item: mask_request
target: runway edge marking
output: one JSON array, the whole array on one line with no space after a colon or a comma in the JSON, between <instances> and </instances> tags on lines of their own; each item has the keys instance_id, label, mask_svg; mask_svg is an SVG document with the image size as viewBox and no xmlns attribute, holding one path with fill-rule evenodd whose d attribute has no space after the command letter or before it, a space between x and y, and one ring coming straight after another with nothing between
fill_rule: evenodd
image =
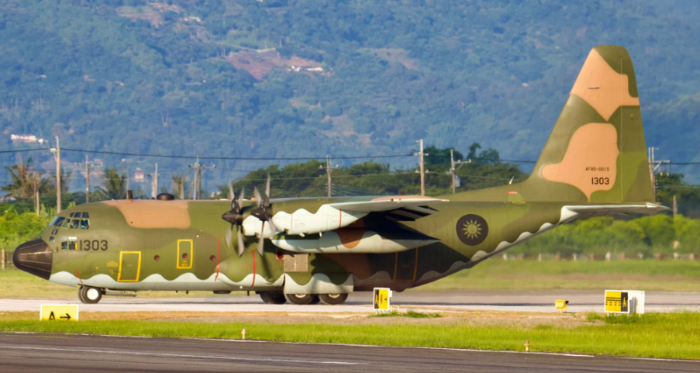
<instances>
[{"instance_id":1,"label":"runway edge marking","mask_svg":"<svg viewBox=\"0 0 700 373\"><path fill-rule=\"evenodd\" d=\"M117 338L152 339L158 338L187 340L206 341L234 343L274 343L279 344L302 345L344 346L349 347L374 348L415 349L463 352L504 353L528 355L562 356L566 357L607 358L612 358L634 360L700 363L700 360L635 357L610 355L598 355L582 354L547 352L532 352L505 350L489 350L434 347L407 346L368 345L358 344L328 343L316 343L300 342L257 340L221 339L197 338L178 338L135 336L109 335L77 333L69 334L57 334L63 336L68 336L72 335ZM47 333L3 331L0 333L9 334L33 334L38 335ZM351 364L365 364L363 363L348 363Z\"/></svg>"}]
</instances>

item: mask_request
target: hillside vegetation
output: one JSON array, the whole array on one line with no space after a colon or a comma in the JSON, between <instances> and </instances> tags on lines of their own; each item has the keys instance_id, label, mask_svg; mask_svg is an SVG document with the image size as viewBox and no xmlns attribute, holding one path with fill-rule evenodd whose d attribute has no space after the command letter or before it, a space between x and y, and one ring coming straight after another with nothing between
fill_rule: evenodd
<instances>
[{"instance_id":1,"label":"hillside vegetation","mask_svg":"<svg viewBox=\"0 0 700 373\"><path fill-rule=\"evenodd\" d=\"M196 0L149 2L138 0L61 1L8 0L0 2L0 149L25 148L32 145L10 142L11 134L31 134L51 141L58 135L66 148L138 153L251 157L309 157L394 154L409 154L420 137L438 147L454 147L462 151L474 141L500 150L504 159L536 159L588 51L597 44L619 44L628 47L636 64L649 145L659 146L664 157L683 162L699 158L696 147L700 74L698 48L700 3L693 1L660 2L645 0L559 2L536 0L517 2L483 0L403 2L390 1ZM204 178L220 183L249 170L279 162L222 162ZM159 163L161 171L184 172L192 160L135 158L125 168ZM52 166L50 153L35 154L44 169ZM84 161L84 154L66 151L66 163ZM392 166L415 164L415 158L392 159ZM13 164L17 155L0 154L3 164ZM121 156L103 156L105 163L121 162ZM694 169L679 170L695 181Z\"/></svg>"}]
</instances>

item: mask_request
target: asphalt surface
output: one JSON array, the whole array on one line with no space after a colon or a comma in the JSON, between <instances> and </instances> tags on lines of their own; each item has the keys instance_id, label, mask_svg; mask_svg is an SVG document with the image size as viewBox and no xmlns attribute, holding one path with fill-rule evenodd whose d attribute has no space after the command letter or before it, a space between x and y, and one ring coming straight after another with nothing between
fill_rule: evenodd
<instances>
[{"instance_id":1,"label":"asphalt surface","mask_svg":"<svg viewBox=\"0 0 700 373\"><path fill-rule=\"evenodd\" d=\"M62 372L283 372L356 372L360 371L387 372L462 372L469 371L492 372L700 372L700 361L635 359L578 355L475 351L469 350L376 347L363 346L273 343L266 342L90 336L76 335L71 336L28 334L0 334L0 371L5 373Z\"/></svg>"},{"instance_id":2,"label":"asphalt surface","mask_svg":"<svg viewBox=\"0 0 700 373\"><path fill-rule=\"evenodd\" d=\"M81 311L155 311L159 312L176 311L207 312L312 312L324 313L345 312L372 312L372 294L368 292L350 294L347 303L340 306L312 305L264 305L258 295L240 296L213 295L204 297L163 298L115 297L106 296L97 304L88 305L80 303L77 298L30 299L0 299L0 311L37 311L42 304L80 304ZM554 307L555 300L562 299L569 300L568 312L603 312L604 291L551 290L553 291L449 291L431 292L427 291L393 292L392 305L404 309L425 310L437 312L480 310L527 312L558 312ZM700 293L646 292L646 312L669 312L682 310L700 311Z\"/></svg>"}]
</instances>

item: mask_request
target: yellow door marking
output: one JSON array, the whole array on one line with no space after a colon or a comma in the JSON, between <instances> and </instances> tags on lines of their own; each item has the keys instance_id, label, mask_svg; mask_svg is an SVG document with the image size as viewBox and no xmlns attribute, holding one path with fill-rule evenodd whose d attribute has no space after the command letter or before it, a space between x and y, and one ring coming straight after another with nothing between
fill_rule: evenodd
<instances>
[{"instance_id":1,"label":"yellow door marking","mask_svg":"<svg viewBox=\"0 0 700 373\"><path fill-rule=\"evenodd\" d=\"M399 266L399 252L396 252L395 257L395 268L393 277L393 281L396 282L401 281L410 282L415 281L417 275L418 257L418 248L413 249L415 252L415 261L413 271L413 277L409 279L401 279L397 277L398 270Z\"/></svg>"},{"instance_id":2,"label":"yellow door marking","mask_svg":"<svg viewBox=\"0 0 700 373\"><path fill-rule=\"evenodd\" d=\"M177 256L176 269L191 269L193 264L193 240L189 239L177 239ZM184 254L188 254L186 258L182 258Z\"/></svg>"},{"instance_id":3,"label":"yellow door marking","mask_svg":"<svg viewBox=\"0 0 700 373\"><path fill-rule=\"evenodd\" d=\"M118 277L117 281L122 282L138 282L140 275L141 255L141 251L120 251L120 259ZM135 278L131 279L122 279L122 267L124 263L124 258L125 254L126 256L133 255L137 255L138 257L137 261L136 274Z\"/></svg>"}]
</instances>

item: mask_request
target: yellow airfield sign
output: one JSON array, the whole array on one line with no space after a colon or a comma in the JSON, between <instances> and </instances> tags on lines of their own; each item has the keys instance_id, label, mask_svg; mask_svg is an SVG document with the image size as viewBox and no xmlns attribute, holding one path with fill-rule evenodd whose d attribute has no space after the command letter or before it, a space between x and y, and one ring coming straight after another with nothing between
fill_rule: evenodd
<instances>
[{"instance_id":1,"label":"yellow airfield sign","mask_svg":"<svg viewBox=\"0 0 700 373\"><path fill-rule=\"evenodd\" d=\"M78 321L79 315L78 305L41 305L40 318L41 321Z\"/></svg>"},{"instance_id":2,"label":"yellow airfield sign","mask_svg":"<svg viewBox=\"0 0 700 373\"><path fill-rule=\"evenodd\" d=\"M374 310L379 311L387 311L391 309L390 300L392 293L389 288L374 288L374 300L373 302Z\"/></svg>"},{"instance_id":3,"label":"yellow airfield sign","mask_svg":"<svg viewBox=\"0 0 700 373\"><path fill-rule=\"evenodd\" d=\"M622 291L616 291L606 290L605 295L605 312L610 313L629 313L629 297L628 292Z\"/></svg>"}]
</instances>

